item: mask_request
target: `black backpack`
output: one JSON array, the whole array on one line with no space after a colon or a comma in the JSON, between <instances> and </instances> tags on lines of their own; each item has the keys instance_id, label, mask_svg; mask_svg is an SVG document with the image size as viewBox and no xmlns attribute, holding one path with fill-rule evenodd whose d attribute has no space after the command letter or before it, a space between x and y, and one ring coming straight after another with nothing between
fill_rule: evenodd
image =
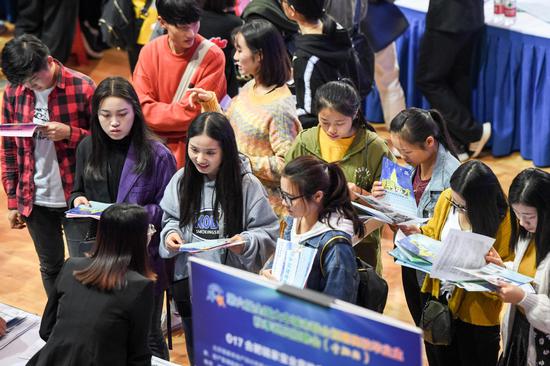
<instances>
[{"instance_id":1,"label":"black backpack","mask_svg":"<svg viewBox=\"0 0 550 366\"><path fill-rule=\"evenodd\" d=\"M103 5L102 14L99 23L103 40L107 44L112 47L126 50L135 44L139 35L144 19L147 15L147 12L152 3L152 0L147 0L140 12L141 16L136 18L132 0L106 0Z\"/></svg>"},{"instance_id":2,"label":"black backpack","mask_svg":"<svg viewBox=\"0 0 550 366\"><path fill-rule=\"evenodd\" d=\"M383 313L387 301L388 293L388 284L383 278L378 275L373 267L356 256L356 261L359 278L359 282L356 305L381 313ZM328 248L338 240L345 241L348 245L352 245L350 241L346 236L339 235L332 238L326 242L321 250L320 259L320 265L321 273L324 277L323 260L323 255Z\"/></svg>"}]
</instances>

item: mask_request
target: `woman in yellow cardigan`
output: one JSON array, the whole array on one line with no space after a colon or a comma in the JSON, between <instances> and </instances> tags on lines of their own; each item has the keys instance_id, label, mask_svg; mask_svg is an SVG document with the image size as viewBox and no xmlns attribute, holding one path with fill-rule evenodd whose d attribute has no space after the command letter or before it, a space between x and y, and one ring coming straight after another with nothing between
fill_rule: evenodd
<instances>
[{"instance_id":1,"label":"woman in yellow cardigan","mask_svg":"<svg viewBox=\"0 0 550 366\"><path fill-rule=\"evenodd\" d=\"M502 258L509 258L510 222L505 195L496 177L489 167L476 159L463 164L453 174L450 181L450 189L445 190L438 199L433 216L427 224L419 229L414 230L437 240L444 240L450 229L456 229L473 232L495 238L494 248ZM454 333L451 346L437 346L426 343L426 351L430 366L492 366L496 365L499 351L499 316L502 306L501 300L494 293L476 292L468 292L460 288L449 289L445 283L443 292L441 281L426 276L422 289L424 295L438 298L443 301L447 298L449 307L454 319Z\"/></svg>"}]
</instances>

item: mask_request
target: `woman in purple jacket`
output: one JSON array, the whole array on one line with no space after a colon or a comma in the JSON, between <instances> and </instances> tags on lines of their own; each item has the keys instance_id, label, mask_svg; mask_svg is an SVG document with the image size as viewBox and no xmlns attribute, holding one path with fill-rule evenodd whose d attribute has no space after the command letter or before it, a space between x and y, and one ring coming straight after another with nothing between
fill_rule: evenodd
<instances>
[{"instance_id":1,"label":"woman in purple jacket","mask_svg":"<svg viewBox=\"0 0 550 366\"><path fill-rule=\"evenodd\" d=\"M75 181L68 207L76 207L80 205L89 205L89 200L107 203L134 203L142 206L148 211L150 224L160 231L162 214L159 204L166 186L176 170L175 160L170 151L156 139L146 126L138 97L133 87L126 79L119 77L110 77L103 80L98 86L92 99L91 135L82 140L77 149ZM165 263L158 254L159 234L154 234L148 247L150 263L157 275L154 309L149 338L149 345L154 356L166 359L170 356L160 327L160 319L163 301L163 291L168 285ZM74 230L73 235L68 235L70 256L81 256L90 249L89 244L95 236L96 222L87 221L74 222L80 229Z\"/></svg>"}]
</instances>

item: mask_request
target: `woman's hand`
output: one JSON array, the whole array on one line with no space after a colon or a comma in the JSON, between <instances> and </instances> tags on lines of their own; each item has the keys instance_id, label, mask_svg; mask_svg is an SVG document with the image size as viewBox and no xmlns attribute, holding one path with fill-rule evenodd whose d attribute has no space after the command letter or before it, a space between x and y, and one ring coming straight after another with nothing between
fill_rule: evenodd
<instances>
[{"instance_id":1,"label":"woman's hand","mask_svg":"<svg viewBox=\"0 0 550 366\"><path fill-rule=\"evenodd\" d=\"M268 279L273 281L277 281L277 279L273 276L272 271L272 269L265 269L267 270L262 270L260 271L260 275Z\"/></svg>"},{"instance_id":2,"label":"woman's hand","mask_svg":"<svg viewBox=\"0 0 550 366\"><path fill-rule=\"evenodd\" d=\"M215 93L211 91L207 91L201 88L191 88L188 90L189 94L188 100L189 102L189 106L193 108L198 104L208 102L215 98Z\"/></svg>"},{"instance_id":3,"label":"woman's hand","mask_svg":"<svg viewBox=\"0 0 550 366\"><path fill-rule=\"evenodd\" d=\"M385 196L385 192L386 192L382 185L383 184L379 181L375 181L373 184L371 192L371 194L374 198L379 199L383 198Z\"/></svg>"},{"instance_id":4,"label":"woman's hand","mask_svg":"<svg viewBox=\"0 0 550 366\"><path fill-rule=\"evenodd\" d=\"M349 182L348 184L348 188L350 196L350 198L352 201L356 201L359 197L358 198L357 194L363 195L367 195L368 193L368 191L364 190L360 187L358 186L354 183Z\"/></svg>"},{"instance_id":5,"label":"woman's hand","mask_svg":"<svg viewBox=\"0 0 550 366\"><path fill-rule=\"evenodd\" d=\"M499 287L497 291L497 295L501 298L503 302L514 304L517 304L523 300L525 296L525 292L519 287L515 285L502 281L498 281L497 286Z\"/></svg>"},{"instance_id":6,"label":"woman's hand","mask_svg":"<svg viewBox=\"0 0 550 366\"><path fill-rule=\"evenodd\" d=\"M165 242L165 246L169 252L179 252L181 246L184 242L181 237L177 232L170 232L166 237Z\"/></svg>"},{"instance_id":7,"label":"woman's hand","mask_svg":"<svg viewBox=\"0 0 550 366\"><path fill-rule=\"evenodd\" d=\"M77 207L81 205L90 206L90 204L88 200L85 196L79 196L74 199L73 204L74 207Z\"/></svg>"},{"instance_id":8,"label":"woman's hand","mask_svg":"<svg viewBox=\"0 0 550 366\"><path fill-rule=\"evenodd\" d=\"M422 233L420 229L417 225L398 225L398 228L407 236L414 234L420 234Z\"/></svg>"},{"instance_id":9,"label":"woman's hand","mask_svg":"<svg viewBox=\"0 0 550 366\"><path fill-rule=\"evenodd\" d=\"M239 235L236 235L227 240L229 243L242 242L244 243L240 244L229 247L229 250L234 253L240 255L244 250L245 245L244 242L243 238Z\"/></svg>"},{"instance_id":10,"label":"woman's hand","mask_svg":"<svg viewBox=\"0 0 550 366\"><path fill-rule=\"evenodd\" d=\"M492 263L505 268L504 263L497 251L492 247L489 251L485 257L485 259L487 263Z\"/></svg>"}]
</instances>

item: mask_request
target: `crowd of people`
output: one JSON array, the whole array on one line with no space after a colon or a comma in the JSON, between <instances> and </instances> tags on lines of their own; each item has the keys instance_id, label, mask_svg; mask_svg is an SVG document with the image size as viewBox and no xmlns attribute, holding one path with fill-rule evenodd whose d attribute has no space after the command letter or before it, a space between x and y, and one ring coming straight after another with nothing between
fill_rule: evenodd
<instances>
[{"instance_id":1,"label":"crowd of people","mask_svg":"<svg viewBox=\"0 0 550 366\"><path fill-rule=\"evenodd\" d=\"M494 293L469 292L409 268L402 268L404 295L413 320L419 326L424 306L431 298L447 304L453 318L453 340L447 345L424 344L430 366L542 365L550 359L550 225L550 174L535 168L525 169L513 181L507 196L491 168L477 160L461 161L479 154L490 136L490 125L474 123L463 98L436 85L436 66L416 77L434 109L406 108L395 67L395 43L377 53L377 85L386 85L384 106L392 149L365 120L361 97L349 70L353 49L346 27L326 13L323 0L284 0L270 5L300 32L291 38L276 23L257 16L245 21L225 13L235 4L230 1L205 1L204 9L194 0L156 0L157 21L164 33L139 47L131 81L112 75L96 85L90 78L61 64L41 39L29 34L16 35L1 51L1 67L9 82L3 96L2 123L34 122L38 126L32 138L3 136L0 154L2 181L6 194L11 229L28 229L35 247L48 300L39 333L47 343L28 363L34 365L150 364L152 355L169 360L169 353L160 325L167 288L181 317L190 364L194 364L192 311L187 254L179 250L184 243L223 238L237 245L193 255L273 279L271 267L278 236L318 250L305 287L354 303L359 283L356 255L381 272L380 229L368 230L351 203L363 194L381 198L386 194L381 182L382 159L397 161L395 154L414 169L411 179L419 217L429 219L423 226L390 226L408 235L418 233L443 241L452 229L482 234L496 239L485 260L535 278L535 293L501 282ZM447 27L430 20L422 53L443 36L462 39L463 47L452 56L461 63L478 34L480 21L474 15L469 29ZM66 209L88 204L92 201L114 204L104 211L100 220L65 218ZM435 17L441 1L431 1L427 18ZM210 19L208 38L201 35L202 18ZM68 245L70 259L64 259L64 238ZM502 322L499 317L504 303L508 305ZM225 40L233 46L229 51L222 49ZM0 337L5 331L5 324L0 318ZM442 69L446 62L433 60Z\"/></svg>"}]
</instances>

